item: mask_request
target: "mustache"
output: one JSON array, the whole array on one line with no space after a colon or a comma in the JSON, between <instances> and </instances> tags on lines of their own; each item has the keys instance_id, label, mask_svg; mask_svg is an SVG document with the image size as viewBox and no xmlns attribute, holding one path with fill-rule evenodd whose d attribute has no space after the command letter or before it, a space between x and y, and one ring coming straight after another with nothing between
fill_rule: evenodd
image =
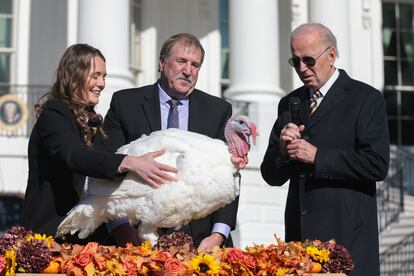
<instances>
[{"instance_id":1,"label":"mustache","mask_svg":"<svg viewBox=\"0 0 414 276\"><path fill-rule=\"evenodd\" d=\"M187 77L183 75L180 75L180 77L179 75L177 79L179 80L183 80L186 81L190 83L192 82L192 77L191 76Z\"/></svg>"}]
</instances>

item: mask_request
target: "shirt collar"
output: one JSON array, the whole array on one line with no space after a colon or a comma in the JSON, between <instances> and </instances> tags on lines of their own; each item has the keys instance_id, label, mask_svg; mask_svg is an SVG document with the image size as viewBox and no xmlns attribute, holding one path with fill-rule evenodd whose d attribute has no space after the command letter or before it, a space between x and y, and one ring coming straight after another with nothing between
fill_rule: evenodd
<instances>
[{"instance_id":1,"label":"shirt collar","mask_svg":"<svg viewBox=\"0 0 414 276\"><path fill-rule=\"evenodd\" d=\"M166 104L170 99L172 99L162 88L159 82L159 81L157 82L159 97L160 101L160 105ZM188 105L189 97L187 96L180 100L179 100L181 104L186 105Z\"/></svg>"},{"instance_id":2,"label":"shirt collar","mask_svg":"<svg viewBox=\"0 0 414 276\"><path fill-rule=\"evenodd\" d=\"M336 68L334 73L328 80L319 90L321 92L322 96L326 96L326 95L331 87L332 87L333 83L338 79L339 75L339 70ZM315 90L314 89L310 89L310 96L312 96Z\"/></svg>"}]
</instances>

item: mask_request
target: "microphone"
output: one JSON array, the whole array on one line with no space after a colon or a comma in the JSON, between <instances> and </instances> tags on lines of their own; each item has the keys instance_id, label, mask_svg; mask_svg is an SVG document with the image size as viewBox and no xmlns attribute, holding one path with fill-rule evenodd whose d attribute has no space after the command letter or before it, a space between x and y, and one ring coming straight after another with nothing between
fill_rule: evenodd
<instances>
[{"instance_id":1,"label":"microphone","mask_svg":"<svg viewBox=\"0 0 414 276\"><path fill-rule=\"evenodd\" d=\"M302 125L303 123L300 116L300 98L298 97L290 97L289 100L289 105L290 121L298 126Z\"/></svg>"}]
</instances>

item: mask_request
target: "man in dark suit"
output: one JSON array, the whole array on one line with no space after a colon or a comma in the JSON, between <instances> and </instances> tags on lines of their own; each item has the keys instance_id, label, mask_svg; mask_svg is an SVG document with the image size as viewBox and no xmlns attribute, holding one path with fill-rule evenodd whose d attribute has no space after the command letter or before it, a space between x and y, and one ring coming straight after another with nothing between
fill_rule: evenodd
<instances>
[{"instance_id":1,"label":"man in dark suit","mask_svg":"<svg viewBox=\"0 0 414 276\"><path fill-rule=\"evenodd\" d=\"M271 133L268 147L261 166L262 176L270 186L279 186L290 180L289 189L285 213L286 241L302 241L306 239L318 239L323 241L334 239L349 250L355 265L354 272L350 275L379 275L379 252L377 222L376 182L384 179L387 175L389 160L389 140L384 97L380 92L368 85L350 78L345 71L336 69L334 65L337 54L336 39L329 29L320 24L309 23L300 26L291 33L291 47L292 57L288 62L293 66L304 85L281 99L278 108L278 118L274 125ZM298 97L300 101L299 115L295 116L296 125L290 121L289 99L293 97Z\"/></svg>"},{"instance_id":2,"label":"man in dark suit","mask_svg":"<svg viewBox=\"0 0 414 276\"><path fill-rule=\"evenodd\" d=\"M103 139L107 149L114 151L121 146L151 132L167 128L169 114L171 106L170 100L177 101L178 120L179 124L176 127L206 135L210 137L224 140L224 131L225 125L232 113L231 105L224 100L210 95L195 88L199 70L202 64L204 56L204 50L199 40L191 34L183 33L172 36L164 44L160 52L159 64L160 80L155 84L138 88L124 90L114 93L104 124L108 139ZM238 204L238 197L235 201L202 219L192 221L180 230L192 236L194 242L200 249L209 250L218 245L233 246L230 233L235 227ZM117 226L110 222L110 228L115 226L112 232L120 245L128 241L137 242L136 232L125 223L121 223ZM172 233L174 229L160 229L160 234Z\"/></svg>"}]
</instances>

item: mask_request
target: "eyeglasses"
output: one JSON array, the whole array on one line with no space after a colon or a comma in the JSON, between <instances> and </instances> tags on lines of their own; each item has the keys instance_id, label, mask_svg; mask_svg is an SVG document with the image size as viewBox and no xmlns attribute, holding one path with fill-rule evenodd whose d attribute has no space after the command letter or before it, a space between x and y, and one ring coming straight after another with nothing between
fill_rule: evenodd
<instances>
[{"instance_id":1,"label":"eyeglasses","mask_svg":"<svg viewBox=\"0 0 414 276\"><path fill-rule=\"evenodd\" d=\"M295 68L300 66L300 62L302 61L306 66L313 67L316 63L317 59L323 55L327 50L332 48L333 47L328 47L318 56L315 58L310 56L306 56L301 58L296 56L288 59L288 63L293 67L295 67Z\"/></svg>"}]
</instances>

